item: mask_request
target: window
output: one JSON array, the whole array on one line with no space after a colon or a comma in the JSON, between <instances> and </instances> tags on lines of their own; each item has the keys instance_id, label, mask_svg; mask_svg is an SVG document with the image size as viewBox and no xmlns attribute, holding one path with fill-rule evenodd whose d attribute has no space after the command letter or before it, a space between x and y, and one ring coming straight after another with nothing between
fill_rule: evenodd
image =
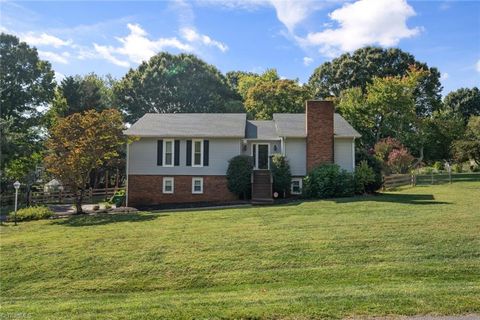
<instances>
[{"instance_id":1,"label":"window","mask_svg":"<svg viewBox=\"0 0 480 320\"><path fill-rule=\"evenodd\" d=\"M174 164L174 140L164 140L163 153L164 153L163 156L164 162L163 166L170 167L172 167Z\"/></svg>"},{"instance_id":2,"label":"window","mask_svg":"<svg viewBox=\"0 0 480 320\"><path fill-rule=\"evenodd\" d=\"M195 194L202 194L203 192L203 178L201 177L196 177L192 178L192 193Z\"/></svg>"},{"instance_id":3,"label":"window","mask_svg":"<svg viewBox=\"0 0 480 320\"><path fill-rule=\"evenodd\" d=\"M169 194L173 194L174 192L174 178L172 177L164 177L163 180L163 193Z\"/></svg>"},{"instance_id":4,"label":"window","mask_svg":"<svg viewBox=\"0 0 480 320\"><path fill-rule=\"evenodd\" d=\"M293 194L297 195L302 193L302 178L294 178L292 179L291 188L291 194Z\"/></svg>"},{"instance_id":5,"label":"window","mask_svg":"<svg viewBox=\"0 0 480 320\"><path fill-rule=\"evenodd\" d=\"M203 140L193 140L193 144L192 161L194 167L202 167L203 165Z\"/></svg>"}]
</instances>

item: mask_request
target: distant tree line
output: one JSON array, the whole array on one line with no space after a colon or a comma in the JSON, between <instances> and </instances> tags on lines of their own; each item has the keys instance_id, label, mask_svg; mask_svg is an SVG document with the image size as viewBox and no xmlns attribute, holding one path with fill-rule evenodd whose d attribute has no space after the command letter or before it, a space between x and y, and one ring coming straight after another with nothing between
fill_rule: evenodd
<instances>
[{"instance_id":1,"label":"distant tree line","mask_svg":"<svg viewBox=\"0 0 480 320\"><path fill-rule=\"evenodd\" d=\"M231 71L224 74L215 67L190 54L172 54L161 52L127 72L121 79L91 73L67 77L57 84L50 63L39 59L37 49L4 32L0 36L0 79L1 181L3 190L14 180L30 181L32 185L37 178L35 169L44 165L43 159L49 151L45 142L55 131L61 120L80 121L78 117L68 117L93 110L99 114L105 110L116 109L126 123L132 123L148 112L160 113L181 112L246 112L251 119L271 119L274 113L303 113L306 99L328 99L334 102L337 109L363 136L357 142L357 149L372 152L376 143L393 136L412 153L418 161L429 162L439 160L478 161L478 125L480 113L480 93L478 88L463 88L449 93L442 99L441 93L440 72L435 68L416 60L414 56L399 49L386 49L375 47L366 47L340 56L317 67L306 84L301 84L298 79L283 79L274 68L261 73ZM125 152L124 145L117 144L117 158L101 162L86 181L89 186L102 186L124 179Z\"/></svg>"}]
</instances>

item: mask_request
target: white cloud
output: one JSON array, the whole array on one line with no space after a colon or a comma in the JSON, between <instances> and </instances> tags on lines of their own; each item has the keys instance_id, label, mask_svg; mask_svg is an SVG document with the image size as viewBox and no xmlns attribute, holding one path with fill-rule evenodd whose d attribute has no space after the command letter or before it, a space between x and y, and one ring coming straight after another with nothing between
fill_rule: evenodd
<instances>
[{"instance_id":1,"label":"white cloud","mask_svg":"<svg viewBox=\"0 0 480 320\"><path fill-rule=\"evenodd\" d=\"M68 52L64 52L60 54L50 51L46 51L38 50L38 53L41 58L47 60L63 64L68 64L68 59L66 59L70 57L70 55Z\"/></svg>"},{"instance_id":2,"label":"white cloud","mask_svg":"<svg viewBox=\"0 0 480 320\"><path fill-rule=\"evenodd\" d=\"M94 48L100 57L114 64L123 67L127 67L127 69L130 65L128 61L121 60L113 56L111 52L115 52L115 48L99 45L95 43L94 44ZM77 57L82 60L92 56L85 55L86 52L85 52Z\"/></svg>"},{"instance_id":3,"label":"white cloud","mask_svg":"<svg viewBox=\"0 0 480 320\"><path fill-rule=\"evenodd\" d=\"M69 46L73 43L72 42L71 40L63 40L55 36L45 33L43 33L39 35L32 32L19 36L23 39L22 40L24 41L31 45L36 46L52 46L56 48L58 48L64 46Z\"/></svg>"},{"instance_id":4,"label":"white cloud","mask_svg":"<svg viewBox=\"0 0 480 320\"><path fill-rule=\"evenodd\" d=\"M278 19L290 32L293 32L294 28L316 11L332 4L344 0L317 1L319 0L301 0L303 1L295 0L197 0L197 3L216 7L221 6L230 9L253 10L259 8L270 7L276 10L275 11Z\"/></svg>"},{"instance_id":5,"label":"white cloud","mask_svg":"<svg viewBox=\"0 0 480 320\"><path fill-rule=\"evenodd\" d=\"M440 80L447 80L449 78L449 74L445 72L446 73L442 73L441 76Z\"/></svg>"},{"instance_id":6,"label":"white cloud","mask_svg":"<svg viewBox=\"0 0 480 320\"><path fill-rule=\"evenodd\" d=\"M192 52L196 51L198 45L210 46L215 47L224 52L229 48L222 42L217 41L206 35L198 33L194 28L182 28L180 31L183 40L174 37L150 39L148 33L138 24L131 24L130 22L127 26L130 32L127 36L115 38L120 42L121 46L107 46L94 43L95 54L108 61L116 65L124 67L129 67L131 63L139 64L147 60L159 52L168 49L175 49L181 51ZM91 53L87 51L83 51L78 57L80 59L91 58Z\"/></svg>"},{"instance_id":7,"label":"white cloud","mask_svg":"<svg viewBox=\"0 0 480 320\"><path fill-rule=\"evenodd\" d=\"M476 70L476 71L480 72L480 59L479 59L476 64L475 66Z\"/></svg>"},{"instance_id":8,"label":"white cloud","mask_svg":"<svg viewBox=\"0 0 480 320\"><path fill-rule=\"evenodd\" d=\"M55 71L55 81L58 83L56 84L62 83L60 82L66 78L65 75L59 72Z\"/></svg>"},{"instance_id":9,"label":"white cloud","mask_svg":"<svg viewBox=\"0 0 480 320\"><path fill-rule=\"evenodd\" d=\"M228 50L228 46L225 44L221 42L212 39L208 36L207 35L199 34L195 29L186 27L180 30L181 36L189 42L199 42L207 46L212 46L218 48L220 51L225 52Z\"/></svg>"},{"instance_id":10,"label":"white cloud","mask_svg":"<svg viewBox=\"0 0 480 320\"><path fill-rule=\"evenodd\" d=\"M275 8L278 20L286 26L289 31L293 31L296 25L305 20L313 11L317 10L320 6L321 2L317 1L309 1L287 0L269 0L270 4Z\"/></svg>"},{"instance_id":11,"label":"white cloud","mask_svg":"<svg viewBox=\"0 0 480 320\"><path fill-rule=\"evenodd\" d=\"M304 57L303 60L304 65L307 66L311 64L314 60L312 58L308 57Z\"/></svg>"},{"instance_id":12,"label":"white cloud","mask_svg":"<svg viewBox=\"0 0 480 320\"><path fill-rule=\"evenodd\" d=\"M332 28L319 32L314 32L310 33L304 38L296 37L297 41L302 45L307 46L318 46L321 54L329 56L335 56L342 52L352 51L366 45L395 46L402 38L409 38L419 34L421 28L409 28L406 24L407 19L416 14L412 7L404 0L360 0L353 3L348 3L330 13L329 17L339 25L337 28Z\"/></svg>"}]
</instances>

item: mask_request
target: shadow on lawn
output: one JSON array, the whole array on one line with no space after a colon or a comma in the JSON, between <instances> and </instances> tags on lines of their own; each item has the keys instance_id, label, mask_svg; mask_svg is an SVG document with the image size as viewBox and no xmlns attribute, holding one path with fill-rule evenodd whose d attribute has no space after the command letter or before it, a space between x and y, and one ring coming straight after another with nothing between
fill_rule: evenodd
<instances>
[{"instance_id":1,"label":"shadow on lawn","mask_svg":"<svg viewBox=\"0 0 480 320\"><path fill-rule=\"evenodd\" d=\"M168 216L166 215L160 215L131 213L129 214L106 214L84 215L73 215L68 218L54 221L52 224L59 225L77 227L103 225L114 223L123 222L143 222L153 220L158 218Z\"/></svg>"},{"instance_id":2,"label":"shadow on lawn","mask_svg":"<svg viewBox=\"0 0 480 320\"><path fill-rule=\"evenodd\" d=\"M452 202L436 201L432 194L375 194L377 195L360 196L349 198L337 198L332 200L338 203L345 203L366 201L379 202L384 202L405 204L424 205L452 204L450 203Z\"/></svg>"}]
</instances>

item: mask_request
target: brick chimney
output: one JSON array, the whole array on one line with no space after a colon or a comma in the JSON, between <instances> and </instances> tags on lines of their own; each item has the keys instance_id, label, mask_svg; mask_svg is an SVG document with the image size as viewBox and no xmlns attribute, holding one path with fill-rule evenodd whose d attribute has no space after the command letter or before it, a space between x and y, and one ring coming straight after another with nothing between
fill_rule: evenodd
<instances>
[{"instance_id":1,"label":"brick chimney","mask_svg":"<svg viewBox=\"0 0 480 320\"><path fill-rule=\"evenodd\" d=\"M306 140L307 166L307 173L320 164L329 163L333 163L334 159L334 107L332 102L328 101L320 101L310 100L306 102L306 130L307 136Z\"/></svg>"}]
</instances>

